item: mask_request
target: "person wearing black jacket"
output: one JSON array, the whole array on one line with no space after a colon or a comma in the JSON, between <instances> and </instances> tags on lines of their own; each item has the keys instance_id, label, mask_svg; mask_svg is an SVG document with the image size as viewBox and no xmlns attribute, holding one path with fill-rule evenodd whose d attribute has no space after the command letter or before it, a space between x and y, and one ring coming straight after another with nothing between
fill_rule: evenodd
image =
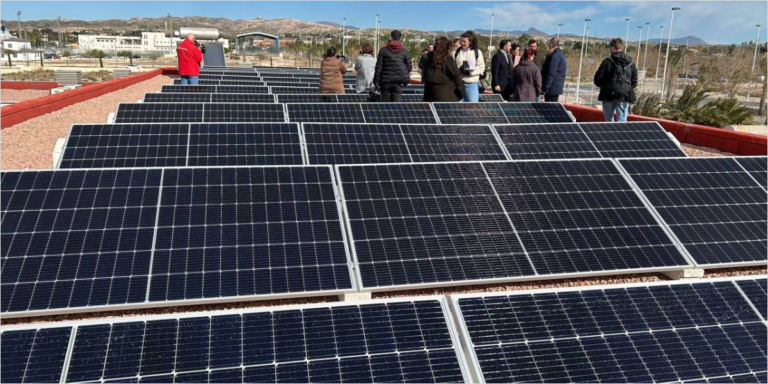
<instances>
[{"instance_id":1,"label":"person wearing black jacket","mask_svg":"<svg viewBox=\"0 0 768 384\"><path fill-rule=\"evenodd\" d=\"M559 47L560 41L556 37L549 40L548 44L549 52L544 62L542 69L542 91L544 94L546 102L557 102L563 91L566 73L566 59L562 51Z\"/></svg>"},{"instance_id":2,"label":"person wearing black jacket","mask_svg":"<svg viewBox=\"0 0 768 384\"><path fill-rule=\"evenodd\" d=\"M509 51L511 47L511 42L506 39L502 39L499 44L499 48L492 59L491 83L493 93L500 94L506 100L509 96L511 94L509 81L510 71L510 62Z\"/></svg>"},{"instance_id":3,"label":"person wearing black jacket","mask_svg":"<svg viewBox=\"0 0 768 384\"><path fill-rule=\"evenodd\" d=\"M398 102L400 99L402 86L410 83L410 73L412 69L411 59L408 51L404 49L400 42L401 32L398 30L394 30L390 33L391 38L388 44L380 50L377 59L374 79L374 83L381 93L381 101L387 101Z\"/></svg>"},{"instance_id":4,"label":"person wearing black jacket","mask_svg":"<svg viewBox=\"0 0 768 384\"><path fill-rule=\"evenodd\" d=\"M616 113L616 121L627 121L628 104L636 102L636 97L634 89L637 85L638 72L636 67L631 58L624 51L624 41L620 38L615 38L610 41L611 52L611 56L603 60L594 77L594 84L600 88L598 99L602 104L604 117L606 121L613 121L614 113Z\"/></svg>"},{"instance_id":5,"label":"person wearing black jacket","mask_svg":"<svg viewBox=\"0 0 768 384\"><path fill-rule=\"evenodd\" d=\"M463 95L464 83L461 73L452 55L452 44L445 36L441 36L436 39L434 51L427 54L424 67L424 74L422 81L424 84L424 95L423 100L427 102L456 102L462 99Z\"/></svg>"},{"instance_id":6,"label":"person wearing black jacket","mask_svg":"<svg viewBox=\"0 0 768 384\"><path fill-rule=\"evenodd\" d=\"M427 55L434 50L434 45L429 43L428 48L422 51L422 55L419 61L418 66L421 75L423 76L423 73L426 67L425 67Z\"/></svg>"}]
</instances>

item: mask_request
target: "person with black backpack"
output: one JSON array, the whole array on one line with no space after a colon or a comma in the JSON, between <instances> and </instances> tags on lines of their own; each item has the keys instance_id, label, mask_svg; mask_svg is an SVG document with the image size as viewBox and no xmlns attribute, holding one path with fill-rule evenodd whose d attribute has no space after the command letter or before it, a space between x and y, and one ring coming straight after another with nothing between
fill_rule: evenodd
<instances>
[{"instance_id":1,"label":"person with black backpack","mask_svg":"<svg viewBox=\"0 0 768 384\"><path fill-rule=\"evenodd\" d=\"M478 48L477 41L477 35L472 31L466 31L461 36L461 47L455 51L454 58L461 72L465 87L463 98L463 102L479 102L479 82L486 77L485 62L482 54Z\"/></svg>"},{"instance_id":2,"label":"person with black backpack","mask_svg":"<svg viewBox=\"0 0 768 384\"><path fill-rule=\"evenodd\" d=\"M614 111L616 114L616 121L623 122L627 121L628 107L629 103L634 103L636 100L634 89L637 85L638 72L636 67L632 60L624 51L624 41L620 38L615 38L610 41L611 56L603 60L594 77L594 84L600 88L598 100L602 102L603 113L606 121L614 121Z\"/></svg>"}]
</instances>

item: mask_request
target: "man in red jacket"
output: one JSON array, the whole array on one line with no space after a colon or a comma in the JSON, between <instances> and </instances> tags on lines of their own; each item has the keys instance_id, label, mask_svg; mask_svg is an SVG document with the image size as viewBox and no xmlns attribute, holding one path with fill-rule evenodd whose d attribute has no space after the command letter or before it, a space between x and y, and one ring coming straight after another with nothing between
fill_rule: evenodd
<instances>
[{"instance_id":1,"label":"man in red jacket","mask_svg":"<svg viewBox=\"0 0 768 384\"><path fill-rule=\"evenodd\" d=\"M185 40L177 46L178 69L182 85L198 85L199 67L203 58L201 50L195 45L196 34L188 34Z\"/></svg>"}]
</instances>

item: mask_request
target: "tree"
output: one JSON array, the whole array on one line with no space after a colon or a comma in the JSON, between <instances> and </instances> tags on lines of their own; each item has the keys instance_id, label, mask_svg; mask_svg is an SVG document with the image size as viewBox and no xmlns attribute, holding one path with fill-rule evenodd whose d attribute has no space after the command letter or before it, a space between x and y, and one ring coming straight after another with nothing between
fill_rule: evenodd
<instances>
[{"instance_id":1,"label":"tree","mask_svg":"<svg viewBox=\"0 0 768 384\"><path fill-rule=\"evenodd\" d=\"M144 55L152 61L153 67L155 66L155 61L160 58L160 54L158 52L154 52L155 51L151 52L147 53L149 54Z\"/></svg>"},{"instance_id":2,"label":"tree","mask_svg":"<svg viewBox=\"0 0 768 384\"><path fill-rule=\"evenodd\" d=\"M6 55L8 62L8 66L10 67L12 66L12 62L11 55L15 53L14 51L7 49L6 49L2 51L4 55Z\"/></svg>"},{"instance_id":3,"label":"tree","mask_svg":"<svg viewBox=\"0 0 768 384\"><path fill-rule=\"evenodd\" d=\"M255 54L255 57L258 61L259 59L259 64L260 64L269 57L265 53L261 52L259 52Z\"/></svg>"},{"instance_id":4,"label":"tree","mask_svg":"<svg viewBox=\"0 0 768 384\"><path fill-rule=\"evenodd\" d=\"M520 46L521 46L521 50L526 49L524 48L528 46L528 41L533 38L533 36L526 33L525 33L518 37L517 41Z\"/></svg>"},{"instance_id":5,"label":"tree","mask_svg":"<svg viewBox=\"0 0 768 384\"><path fill-rule=\"evenodd\" d=\"M62 52L62 57L66 58L67 60L67 66L69 66L69 59L71 56L71 55L70 51L66 50Z\"/></svg>"},{"instance_id":6,"label":"tree","mask_svg":"<svg viewBox=\"0 0 768 384\"><path fill-rule=\"evenodd\" d=\"M97 49L93 49L88 53L90 57L97 58L99 61L100 67L103 68L103 58L107 55L102 51Z\"/></svg>"},{"instance_id":7,"label":"tree","mask_svg":"<svg viewBox=\"0 0 768 384\"><path fill-rule=\"evenodd\" d=\"M116 56L123 57L123 59L128 58L129 60L129 62L132 66L133 62L132 64L133 53L130 51L122 50L124 51L119 51Z\"/></svg>"}]
</instances>

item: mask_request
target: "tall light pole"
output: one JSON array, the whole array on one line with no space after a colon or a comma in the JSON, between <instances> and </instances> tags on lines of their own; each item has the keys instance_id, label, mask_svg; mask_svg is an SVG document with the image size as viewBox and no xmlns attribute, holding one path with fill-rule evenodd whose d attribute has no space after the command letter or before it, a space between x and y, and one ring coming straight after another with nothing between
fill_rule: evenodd
<instances>
[{"instance_id":1,"label":"tall light pole","mask_svg":"<svg viewBox=\"0 0 768 384\"><path fill-rule=\"evenodd\" d=\"M508 25L507 30L507 39L511 38L510 37L510 28Z\"/></svg>"},{"instance_id":2,"label":"tall light pole","mask_svg":"<svg viewBox=\"0 0 768 384\"><path fill-rule=\"evenodd\" d=\"M665 64L663 73L663 77L661 93L661 99L664 101L667 70L668 62L668 57L671 44L671 36L673 25L673 20L675 11L680 10L680 7L673 7L671 13L670 26L668 32L668 37L665 58Z\"/></svg>"},{"instance_id":3,"label":"tall light pole","mask_svg":"<svg viewBox=\"0 0 768 384\"><path fill-rule=\"evenodd\" d=\"M683 68L685 75L685 79L687 83L688 76L687 71L687 57L689 46L689 41L691 36L687 36L686 41L686 50L685 50L683 59L684 61L684 68Z\"/></svg>"},{"instance_id":4,"label":"tall light pole","mask_svg":"<svg viewBox=\"0 0 768 384\"><path fill-rule=\"evenodd\" d=\"M629 42L629 38L630 20L632 19L628 18L625 18L625 21L627 21L627 29L626 33L625 46L628 46Z\"/></svg>"},{"instance_id":5,"label":"tall light pole","mask_svg":"<svg viewBox=\"0 0 768 384\"><path fill-rule=\"evenodd\" d=\"M578 103L580 90L580 84L582 69L582 65L584 53L584 49L587 27L587 23L592 19L585 19L584 22L581 49L578 74L575 98L577 104Z\"/></svg>"},{"instance_id":6,"label":"tall light pole","mask_svg":"<svg viewBox=\"0 0 768 384\"><path fill-rule=\"evenodd\" d=\"M584 56L587 57L588 57L589 38L590 27L587 27L585 43L585 49Z\"/></svg>"},{"instance_id":7,"label":"tall light pole","mask_svg":"<svg viewBox=\"0 0 768 384\"><path fill-rule=\"evenodd\" d=\"M378 47L379 34L378 33L378 24L379 26L378 20L379 14L376 14L376 16L374 28L374 32L376 36L374 43L375 55L378 55L379 48Z\"/></svg>"},{"instance_id":8,"label":"tall light pole","mask_svg":"<svg viewBox=\"0 0 768 384\"><path fill-rule=\"evenodd\" d=\"M492 14L491 24L490 37L488 50L489 52L489 60L491 60L491 53L493 45L492 42L493 36L494 20L495 14Z\"/></svg>"},{"instance_id":9,"label":"tall light pole","mask_svg":"<svg viewBox=\"0 0 768 384\"><path fill-rule=\"evenodd\" d=\"M658 75L660 67L661 50L661 46L663 39L664 25L660 26L661 29L661 33L660 38L658 43L659 45L659 50L657 60L657 65L655 73L655 78L654 82L658 83Z\"/></svg>"},{"instance_id":10,"label":"tall light pole","mask_svg":"<svg viewBox=\"0 0 768 384\"><path fill-rule=\"evenodd\" d=\"M560 36L561 27L564 25L562 24L558 24L557 36L558 40Z\"/></svg>"},{"instance_id":11,"label":"tall light pole","mask_svg":"<svg viewBox=\"0 0 768 384\"><path fill-rule=\"evenodd\" d=\"M17 11L17 15L18 29L18 38L21 39L22 39L21 30L21 26L20 19L21 11Z\"/></svg>"},{"instance_id":12,"label":"tall light pole","mask_svg":"<svg viewBox=\"0 0 768 384\"><path fill-rule=\"evenodd\" d=\"M757 37L755 41L755 49L754 53L752 66L750 74L750 78L749 89L747 96L747 103L748 101L749 103L752 90L753 82L754 70L756 62L756 58L758 50L760 37L761 25L758 24L757 27L758 28Z\"/></svg>"},{"instance_id":13,"label":"tall light pole","mask_svg":"<svg viewBox=\"0 0 768 384\"><path fill-rule=\"evenodd\" d=\"M639 63L641 54L642 40L643 27L641 26L638 27L639 32L638 47L636 62Z\"/></svg>"},{"instance_id":14,"label":"tall light pole","mask_svg":"<svg viewBox=\"0 0 768 384\"><path fill-rule=\"evenodd\" d=\"M345 57L346 57L345 50L345 45L346 41L345 36L345 28L346 18L343 18L342 31L342 56Z\"/></svg>"},{"instance_id":15,"label":"tall light pole","mask_svg":"<svg viewBox=\"0 0 768 384\"><path fill-rule=\"evenodd\" d=\"M62 37L61 24L61 18L60 15L57 19L58 27L58 36L59 44L58 44L60 51L63 47Z\"/></svg>"},{"instance_id":16,"label":"tall light pole","mask_svg":"<svg viewBox=\"0 0 768 384\"><path fill-rule=\"evenodd\" d=\"M647 63L647 54L648 46L650 31L650 23L646 22L646 39L644 52L643 56L643 71L645 74L645 71ZM646 76L644 75L643 79Z\"/></svg>"}]
</instances>

